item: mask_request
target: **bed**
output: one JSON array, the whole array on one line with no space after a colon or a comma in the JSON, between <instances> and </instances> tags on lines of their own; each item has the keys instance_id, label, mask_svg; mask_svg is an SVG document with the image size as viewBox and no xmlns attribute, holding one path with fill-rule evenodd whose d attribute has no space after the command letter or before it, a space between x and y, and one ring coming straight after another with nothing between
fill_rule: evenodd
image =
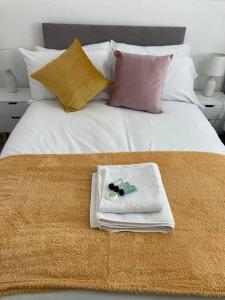
<instances>
[{"instance_id":1,"label":"bed","mask_svg":"<svg viewBox=\"0 0 225 300\"><path fill-rule=\"evenodd\" d=\"M157 115L120 108L109 107L103 100L96 99L91 102L81 111L68 114L64 112L60 104L56 101L31 101L30 106L10 136L1 154L1 159L16 155L29 154L70 154L147 151L192 151L225 154L225 148L219 139L215 131L197 106L191 103L163 101L163 114ZM92 43L112 39L123 42L145 45L166 45L183 43L186 28L178 27L145 27L82 25L48 24L42 24L46 48L62 49L68 46L75 35L80 39L82 44ZM185 299L178 296L119 294L80 290L69 290L65 291L55 291L36 294L6 296L5 299L100 299ZM191 295L192 300L198 298Z\"/></svg>"},{"instance_id":2,"label":"bed","mask_svg":"<svg viewBox=\"0 0 225 300\"><path fill-rule=\"evenodd\" d=\"M2 152L1 157L12 155L32 153L40 154L59 153L87 153L131 151L176 150L204 151L224 153L224 147L213 128L203 115L198 107L190 103L163 101L163 115L156 115L119 108L113 108L106 105L105 101L94 100L83 110L74 114L66 114L62 109L61 105L56 101L32 101L27 111L10 137ZM183 43L186 27L151 27L96 25L80 25L43 23L43 30L45 47L52 49L64 49L69 46L74 37L78 37L83 45L114 39L118 42L124 42L132 44L157 46L162 45L174 45Z\"/></svg>"}]
</instances>

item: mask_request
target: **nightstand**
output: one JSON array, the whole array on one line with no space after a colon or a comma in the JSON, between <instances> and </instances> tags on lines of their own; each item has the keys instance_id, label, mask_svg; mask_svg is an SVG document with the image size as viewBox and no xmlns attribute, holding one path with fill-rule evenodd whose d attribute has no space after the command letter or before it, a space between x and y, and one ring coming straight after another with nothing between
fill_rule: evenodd
<instances>
[{"instance_id":1,"label":"nightstand","mask_svg":"<svg viewBox=\"0 0 225 300\"><path fill-rule=\"evenodd\" d=\"M225 120L225 94L222 92L216 92L213 96L209 97L204 96L201 91L196 92L196 94L199 101L205 107L201 108L201 109L204 114L211 124L214 127L218 134L222 133L223 131L223 124Z\"/></svg>"},{"instance_id":2,"label":"nightstand","mask_svg":"<svg viewBox=\"0 0 225 300\"><path fill-rule=\"evenodd\" d=\"M32 99L31 98L30 93L30 89L28 88L19 88L17 93L8 93L6 89L4 88L0 88L0 132L11 132L19 120L26 110L28 105L28 100Z\"/></svg>"}]
</instances>

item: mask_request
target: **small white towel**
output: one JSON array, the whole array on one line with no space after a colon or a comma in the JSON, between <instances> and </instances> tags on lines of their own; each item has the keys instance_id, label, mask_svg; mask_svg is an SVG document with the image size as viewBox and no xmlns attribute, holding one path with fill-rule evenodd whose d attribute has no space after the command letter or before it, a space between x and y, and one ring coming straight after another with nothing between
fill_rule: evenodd
<instances>
[{"instance_id":1,"label":"small white towel","mask_svg":"<svg viewBox=\"0 0 225 300\"><path fill-rule=\"evenodd\" d=\"M163 198L164 188L161 177L159 169L157 164L153 163L141 163L143 164L123 165L118 165L98 166L97 170L97 174L101 176L102 186L102 190L100 202L99 207L99 212L116 213L128 213L157 212L162 210L163 206ZM117 181L120 177L121 178L128 182L137 187L137 191L123 196L119 196L117 199L111 200L107 200L108 185L113 182Z\"/></svg>"},{"instance_id":2,"label":"small white towel","mask_svg":"<svg viewBox=\"0 0 225 300\"><path fill-rule=\"evenodd\" d=\"M107 231L118 232L122 231L139 232L156 232L167 233L173 230L175 225L173 217L167 197L165 191L163 197L163 208L160 212L150 213L142 213L124 214L106 213L102 213L98 211L99 204L99 200L101 197L101 176L93 173L92 180L91 200L90 211L90 228L96 228L103 229Z\"/></svg>"}]
</instances>

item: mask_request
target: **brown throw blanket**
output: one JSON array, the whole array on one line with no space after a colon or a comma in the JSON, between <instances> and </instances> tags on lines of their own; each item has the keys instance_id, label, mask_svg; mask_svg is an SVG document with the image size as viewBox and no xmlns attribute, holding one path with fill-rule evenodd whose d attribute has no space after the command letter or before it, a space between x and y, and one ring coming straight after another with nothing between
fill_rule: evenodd
<instances>
[{"instance_id":1,"label":"brown throw blanket","mask_svg":"<svg viewBox=\"0 0 225 300\"><path fill-rule=\"evenodd\" d=\"M192 295L225 296L225 156L213 154L176 152L144 152L138 153L76 155L28 155L0 159L0 294L21 293L25 291L35 291L60 288L72 288L93 289L120 292ZM153 161L158 163L176 223L175 231L171 234L125 233L110 233L89 228L89 214L91 174L95 172L97 164L127 164Z\"/></svg>"}]
</instances>

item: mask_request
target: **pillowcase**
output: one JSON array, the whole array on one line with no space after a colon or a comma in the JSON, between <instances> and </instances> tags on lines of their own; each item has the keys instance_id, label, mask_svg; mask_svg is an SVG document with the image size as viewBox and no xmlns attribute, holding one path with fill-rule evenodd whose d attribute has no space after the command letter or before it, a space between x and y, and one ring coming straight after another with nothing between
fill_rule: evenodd
<instances>
[{"instance_id":1,"label":"pillowcase","mask_svg":"<svg viewBox=\"0 0 225 300\"><path fill-rule=\"evenodd\" d=\"M190 102L196 104L197 106L201 106L194 91L194 82L197 76L196 70L193 61L191 57L174 57L170 65L169 65L166 77L164 84L162 99L164 100L177 101L186 102Z\"/></svg>"},{"instance_id":2,"label":"pillowcase","mask_svg":"<svg viewBox=\"0 0 225 300\"><path fill-rule=\"evenodd\" d=\"M92 44L87 45L83 46L82 47L84 51L88 51L105 50L111 50L111 41L107 41L105 42L104 42ZM57 49L50 49L39 46L35 46L35 50L40 51L52 50L56 50ZM62 50L57 50L58 51L65 51L66 49Z\"/></svg>"},{"instance_id":3,"label":"pillowcase","mask_svg":"<svg viewBox=\"0 0 225 300\"><path fill-rule=\"evenodd\" d=\"M163 85L169 63L171 62L172 56L154 56L133 54L129 54L124 52L116 51L115 54L116 57L115 80L112 94L108 101L109 106L123 107L155 113L161 113L161 98L163 89Z\"/></svg>"},{"instance_id":4,"label":"pillowcase","mask_svg":"<svg viewBox=\"0 0 225 300\"><path fill-rule=\"evenodd\" d=\"M111 85L110 81L102 75L92 63L82 48L79 41L75 40L73 43L65 52L42 68L31 75L32 78L37 80L48 87L64 106L65 111L69 112L78 110L82 108L95 96L107 87Z\"/></svg>"},{"instance_id":5,"label":"pillowcase","mask_svg":"<svg viewBox=\"0 0 225 300\"><path fill-rule=\"evenodd\" d=\"M60 50L56 49L51 49L40 46L35 46L35 48L34 46L35 50L40 52L41 51L56 51L61 54L65 51L67 50L65 49Z\"/></svg>"},{"instance_id":6,"label":"pillowcase","mask_svg":"<svg viewBox=\"0 0 225 300\"><path fill-rule=\"evenodd\" d=\"M39 69L43 67L51 61L57 58L60 54L58 52L57 54L53 52L40 52L32 51L20 48L19 49L19 50L23 56L27 69L28 76L30 87L32 100L52 100L56 99L56 96L51 93L44 85L37 81L31 78L31 74Z\"/></svg>"},{"instance_id":7,"label":"pillowcase","mask_svg":"<svg viewBox=\"0 0 225 300\"><path fill-rule=\"evenodd\" d=\"M65 50L58 50L48 49L41 47L35 47L39 51L32 51L20 48L19 49L23 56L26 64L30 86L31 92L31 96L33 100L56 100L56 96L52 93L41 83L37 81L32 79L30 75L58 57L59 55L63 54ZM110 79L112 78L111 69L112 52L109 41L104 43L100 43L101 45L96 44L84 46L86 54L95 66L106 78ZM97 96L102 99L108 99L108 93L104 92Z\"/></svg>"},{"instance_id":8,"label":"pillowcase","mask_svg":"<svg viewBox=\"0 0 225 300\"><path fill-rule=\"evenodd\" d=\"M186 44L175 45L163 46L143 46L133 45L122 43L118 43L112 40L111 41L111 46L114 52L115 51L117 50L129 53L138 54L148 55L163 56L167 55L180 56L190 56L191 50L191 49L190 45Z\"/></svg>"}]
</instances>

